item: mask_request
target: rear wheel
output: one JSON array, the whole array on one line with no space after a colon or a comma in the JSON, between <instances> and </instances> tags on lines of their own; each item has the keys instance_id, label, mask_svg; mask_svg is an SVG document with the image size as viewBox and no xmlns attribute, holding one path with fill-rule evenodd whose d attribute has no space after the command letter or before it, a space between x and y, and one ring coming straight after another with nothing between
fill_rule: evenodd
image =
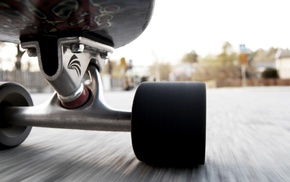
<instances>
[{"instance_id":1,"label":"rear wheel","mask_svg":"<svg viewBox=\"0 0 290 182\"><path fill-rule=\"evenodd\" d=\"M14 106L32 106L33 104L32 100L29 93L21 86L17 84L13 83L5 82L0 82L0 119L1 117L1 113L5 107ZM2 118L0 121L0 149L6 149L15 147L22 143L27 137L28 136L30 132L32 127L30 126L18 126L7 124Z\"/></svg>"},{"instance_id":2,"label":"rear wheel","mask_svg":"<svg viewBox=\"0 0 290 182\"><path fill-rule=\"evenodd\" d=\"M133 104L132 113L132 131L131 133L133 149L137 158L141 161L152 165L163 166L190 167L204 164L205 158L206 117L206 91L205 84L201 83L185 82L178 82L170 83L162 82L160 83L144 83L140 85L136 92Z\"/></svg>"}]
</instances>

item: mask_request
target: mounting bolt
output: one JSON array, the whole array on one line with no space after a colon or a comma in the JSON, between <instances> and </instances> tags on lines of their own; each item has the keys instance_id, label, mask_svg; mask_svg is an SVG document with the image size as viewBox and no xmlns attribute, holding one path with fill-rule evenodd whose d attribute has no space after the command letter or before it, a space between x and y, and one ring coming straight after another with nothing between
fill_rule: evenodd
<instances>
[{"instance_id":1,"label":"mounting bolt","mask_svg":"<svg viewBox=\"0 0 290 182\"><path fill-rule=\"evenodd\" d=\"M28 48L27 51L28 56L31 57L37 57L37 52L36 48Z\"/></svg>"},{"instance_id":2,"label":"mounting bolt","mask_svg":"<svg viewBox=\"0 0 290 182\"><path fill-rule=\"evenodd\" d=\"M108 59L108 53L106 52L101 52L99 53L101 58L104 59Z\"/></svg>"},{"instance_id":3,"label":"mounting bolt","mask_svg":"<svg viewBox=\"0 0 290 182\"><path fill-rule=\"evenodd\" d=\"M72 43L71 48L72 53L82 53L84 51L85 47L83 44L73 44Z\"/></svg>"}]
</instances>

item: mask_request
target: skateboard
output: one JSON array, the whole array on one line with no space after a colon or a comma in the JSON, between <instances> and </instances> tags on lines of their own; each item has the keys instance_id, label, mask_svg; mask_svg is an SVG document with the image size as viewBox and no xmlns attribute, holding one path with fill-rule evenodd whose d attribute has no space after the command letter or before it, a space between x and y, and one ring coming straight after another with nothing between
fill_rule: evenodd
<instances>
[{"instance_id":1,"label":"skateboard","mask_svg":"<svg viewBox=\"0 0 290 182\"><path fill-rule=\"evenodd\" d=\"M206 143L206 89L204 83L194 82L147 82L140 84L136 91L131 111L116 110L107 105L103 96L103 90L100 74L109 56L117 48L124 46L138 37L146 28L153 12L154 0L52 0L48 1L34 0L2 0L0 4L0 40L15 43L20 43L23 48L27 49L28 55L32 57L38 57L40 69L44 78L55 91L51 99L40 105L34 106L29 92L23 87L17 83L5 82L0 82L0 149L9 149L20 145L28 136L33 127L44 127L106 131L126 131L131 132L132 146L137 159L150 165L181 167L195 166L204 164Z\"/></svg>"}]
</instances>

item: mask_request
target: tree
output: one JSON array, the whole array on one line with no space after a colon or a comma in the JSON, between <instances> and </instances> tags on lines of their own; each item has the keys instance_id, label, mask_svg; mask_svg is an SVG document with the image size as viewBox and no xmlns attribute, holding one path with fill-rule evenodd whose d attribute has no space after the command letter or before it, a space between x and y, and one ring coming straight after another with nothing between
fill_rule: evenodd
<instances>
[{"instance_id":1,"label":"tree","mask_svg":"<svg viewBox=\"0 0 290 182\"><path fill-rule=\"evenodd\" d=\"M232 45L228 42L225 42L222 47L222 52L217 56L218 62L219 62L224 66L231 66L235 65L235 63L237 60L237 54L238 53L234 52Z\"/></svg>"},{"instance_id":2,"label":"tree","mask_svg":"<svg viewBox=\"0 0 290 182\"><path fill-rule=\"evenodd\" d=\"M0 40L0 49L4 47L5 46L5 42L1 42ZM0 56L0 65L1 65L3 60L2 59Z\"/></svg>"},{"instance_id":3,"label":"tree","mask_svg":"<svg viewBox=\"0 0 290 182\"><path fill-rule=\"evenodd\" d=\"M150 69L151 74L154 75L156 80L158 81L169 80L169 74L171 73L172 69L172 67L170 63L157 63L157 62L151 66Z\"/></svg>"},{"instance_id":4,"label":"tree","mask_svg":"<svg viewBox=\"0 0 290 182\"><path fill-rule=\"evenodd\" d=\"M279 76L277 70L274 68L266 68L262 73L262 78L268 79L272 78L275 79L279 78Z\"/></svg>"},{"instance_id":5,"label":"tree","mask_svg":"<svg viewBox=\"0 0 290 182\"><path fill-rule=\"evenodd\" d=\"M240 73L240 68L238 62L238 54L234 51L232 46L229 42L225 42L222 46L222 50L220 54L216 55L208 55L205 57L200 59L196 68L197 68L195 72L192 76L194 80L198 80L202 81L213 80L223 81L229 79L239 79L241 74Z\"/></svg>"},{"instance_id":6,"label":"tree","mask_svg":"<svg viewBox=\"0 0 290 182\"><path fill-rule=\"evenodd\" d=\"M275 60L275 55L278 49L272 47L267 50L261 49L257 49L257 50L253 52L253 62L270 62Z\"/></svg>"},{"instance_id":7,"label":"tree","mask_svg":"<svg viewBox=\"0 0 290 182\"><path fill-rule=\"evenodd\" d=\"M21 48L20 44L18 44L17 47L17 52L16 56L15 69L17 70L21 70L22 67L21 60L22 57L25 52L26 51L22 51Z\"/></svg>"},{"instance_id":8,"label":"tree","mask_svg":"<svg viewBox=\"0 0 290 182\"><path fill-rule=\"evenodd\" d=\"M197 63L198 61L198 57L197 53L193 50L192 51L188 53L183 56L182 61L184 63Z\"/></svg>"}]
</instances>

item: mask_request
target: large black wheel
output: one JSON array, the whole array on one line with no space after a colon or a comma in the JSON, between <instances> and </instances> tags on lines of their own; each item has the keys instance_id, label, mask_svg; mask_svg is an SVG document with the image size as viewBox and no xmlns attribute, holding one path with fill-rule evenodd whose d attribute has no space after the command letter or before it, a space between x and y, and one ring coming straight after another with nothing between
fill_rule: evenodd
<instances>
[{"instance_id":1,"label":"large black wheel","mask_svg":"<svg viewBox=\"0 0 290 182\"><path fill-rule=\"evenodd\" d=\"M132 113L132 129L131 133L133 149L137 158L139 160L151 165L169 167L192 167L204 164L205 158L206 120L206 91L205 84L201 83L187 82L163 82L159 83L143 83L137 89L133 104Z\"/></svg>"},{"instance_id":2,"label":"large black wheel","mask_svg":"<svg viewBox=\"0 0 290 182\"><path fill-rule=\"evenodd\" d=\"M17 84L13 83L5 82L0 82L0 119L1 117L1 113L5 107L14 106L32 106L33 104L32 100L29 93L21 86ZM7 149L15 147L22 143L27 137L28 136L30 132L32 127L30 126L16 126L8 124L2 119L0 121L0 149Z\"/></svg>"}]
</instances>

